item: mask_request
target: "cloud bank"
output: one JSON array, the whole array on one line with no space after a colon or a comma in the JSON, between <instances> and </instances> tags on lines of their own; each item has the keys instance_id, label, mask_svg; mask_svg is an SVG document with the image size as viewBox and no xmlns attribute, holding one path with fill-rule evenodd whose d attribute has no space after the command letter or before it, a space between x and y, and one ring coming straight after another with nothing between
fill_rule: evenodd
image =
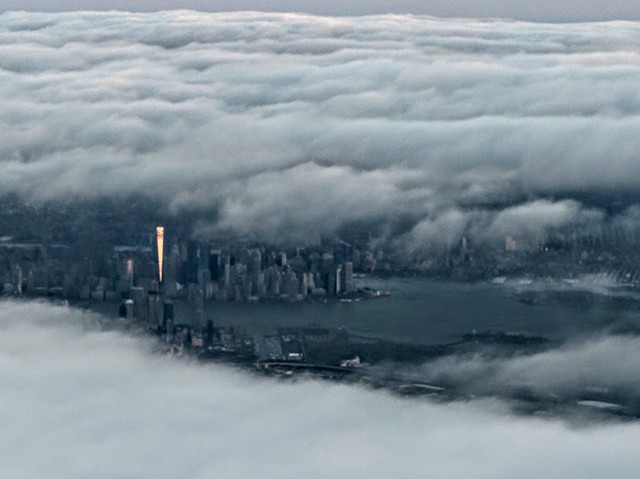
<instances>
[{"instance_id":1,"label":"cloud bank","mask_svg":"<svg viewBox=\"0 0 640 479\"><path fill-rule=\"evenodd\" d=\"M454 384L461 389L471 393L489 394L523 385L544 395L556 395L562 398L579 396L592 390L605 391L616 397L633 401L640 396L640 368L635 366L640 363L640 338L633 336L604 336L573 341L560 348L529 356L519 356L512 358L490 358L479 354L470 356L452 356L427 364L422 370L422 379Z\"/></svg>"},{"instance_id":2,"label":"cloud bank","mask_svg":"<svg viewBox=\"0 0 640 479\"><path fill-rule=\"evenodd\" d=\"M404 400L377 391L310 381L287 383L263 379L215 366L204 367L149 354L148 344L114 333L100 333L80 327L94 318L72 309L43 304L3 302L0 311L0 428L0 478L168 477L201 478L209 477L358 478L416 477L485 478L597 478L602 477L635 478L640 462L634 448L640 434L639 426L630 423L572 429L560 422L511 416L500 404L479 401L438 405L425 401Z\"/></svg>"},{"instance_id":3,"label":"cloud bank","mask_svg":"<svg viewBox=\"0 0 640 479\"><path fill-rule=\"evenodd\" d=\"M639 54L638 24L630 22L560 25L488 20L450 20L403 15L342 18L270 13L204 13L177 11L144 14L110 13L4 13L0 17L0 192L16 192L32 202L141 194L160 200L173 211L210 210L213 229L270 238L300 238L335 232L352 223L381 225L415 245L468 231L484 238L506 234L542 234L546 228L601 221L606 214L588 201L589 194L610 199L625 194L630 207L640 191ZM449 224L446 234L437 225Z\"/></svg>"}]
</instances>

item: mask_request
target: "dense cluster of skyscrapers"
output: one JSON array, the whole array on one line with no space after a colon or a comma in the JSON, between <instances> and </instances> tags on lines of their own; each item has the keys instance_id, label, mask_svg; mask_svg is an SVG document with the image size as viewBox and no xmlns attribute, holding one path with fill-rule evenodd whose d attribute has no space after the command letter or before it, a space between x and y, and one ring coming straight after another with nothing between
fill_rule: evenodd
<instances>
[{"instance_id":1,"label":"dense cluster of skyscrapers","mask_svg":"<svg viewBox=\"0 0 640 479\"><path fill-rule=\"evenodd\" d=\"M262 300L301 301L311 298L348 297L357 293L353 271L373 271L385 255L380 251L364 251L342 241L329 242L322 245L284 250L257 244L212 242L181 238L159 225L154 231L149 230L146 243L131 245L112 245L108 258L77 257L68 245L28 242L0 241L0 264L6 267L0 273L2 295L50 296L73 300L112 301L122 302L121 316L162 322L162 317L172 318L172 300L187 300L201 310L204 302L256 302Z\"/></svg>"},{"instance_id":2,"label":"dense cluster of skyscrapers","mask_svg":"<svg viewBox=\"0 0 640 479\"><path fill-rule=\"evenodd\" d=\"M283 236L283 246L270 246L257 240L192 239L198 218L169 215L143 200L112 201L103 200L90 205L78 204L31 207L18 198L0 197L0 294L6 296L48 296L77 301L132 301L139 306L129 308L136 317L148 316L149 311L164 311L164 303L185 299L198 307L207 302L303 301L312 298L347 298L357 292L353 275L372 271L396 274L418 274L463 281L490 279L498 276L569 277L585 273L602 273L623 281L640 283L640 258L636 246L640 238L640 231L614 222L596 230L565 227L538 236L510 234L490 241L469 234L445 244L425 238L422 244L407 245L401 241L402 231L385 241L365 229L351 228L340 235L297 247Z\"/></svg>"},{"instance_id":3,"label":"dense cluster of skyscrapers","mask_svg":"<svg viewBox=\"0 0 640 479\"><path fill-rule=\"evenodd\" d=\"M301 300L308 296L334 296L347 295L355 292L353 257L360 263L360 252L345 248L328 252L297 248L292 258L284 251L262 247L221 247L195 241L189 241L182 244L174 242L164 261L162 289L165 296L172 298L180 297L191 299L201 296L203 300L228 301L256 301L263 298L294 300ZM128 254L120 254L119 261L124 264L132 259ZM372 267L376 263L369 261Z\"/></svg>"},{"instance_id":4,"label":"dense cluster of skyscrapers","mask_svg":"<svg viewBox=\"0 0 640 479\"><path fill-rule=\"evenodd\" d=\"M206 242L191 241L182 242L177 238L172 238L169 250L165 251L165 228L159 225L156 229L155 249L148 247L114 247L115 279L111 295L123 300L120 310L120 316L135 320L146 320L151 327L157 325L171 330L173 319L173 300L187 300L202 312L205 301L224 302L255 302L266 299L290 301L301 301L308 298L339 297L349 297L357 292L354 280L354 259L370 268L375 268L375 260L371 253L366 254L364 264L358 250L344 243L331 251L297 248L292 258L284 251L263 247L230 246L222 247ZM104 294L106 299L107 290L98 290L98 294Z\"/></svg>"}]
</instances>

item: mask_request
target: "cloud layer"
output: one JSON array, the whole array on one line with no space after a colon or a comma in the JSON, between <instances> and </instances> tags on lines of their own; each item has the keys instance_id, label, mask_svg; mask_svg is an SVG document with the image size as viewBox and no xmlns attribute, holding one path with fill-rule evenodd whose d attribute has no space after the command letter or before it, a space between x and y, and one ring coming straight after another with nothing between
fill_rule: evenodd
<instances>
[{"instance_id":1,"label":"cloud layer","mask_svg":"<svg viewBox=\"0 0 640 479\"><path fill-rule=\"evenodd\" d=\"M454 384L462 390L471 393L489 394L521 387L525 387L544 395L555 395L561 398L572 397L579 397L593 391L605 391L613 397L634 403L640 395L640 368L635 366L640 363L640 354L638 350L640 339L634 336L604 336L573 341L559 348L530 356L517 356L513 358L492 358L478 354L463 356L451 356L425 365L419 374L423 380L434 381Z\"/></svg>"},{"instance_id":2,"label":"cloud layer","mask_svg":"<svg viewBox=\"0 0 640 479\"><path fill-rule=\"evenodd\" d=\"M33 14L5 13L0 18L0 192L15 192L34 200L142 194L161 199L174 211L199 208L210 212L215 229L274 238L288 235L299 238L334 232L351 223L387 225L389 231L413 229L408 240L419 243L441 222L449 224L453 235L467 230L485 236L540 233L544 228L595 220L604 213L582 203L586 194L636 196L640 190L639 55L638 24L627 22L561 25L389 15L354 18L317 17L297 14L231 13L210 14L176 11L150 14L102 13Z\"/></svg>"},{"instance_id":3,"label":"cloud layer","mask_svg":"<svg viewBox=\"0 0 640 479\"><path fill-rule=\"evenodd\" d=\"M0 478L163 477L246 477L373 478L434 476L456 478L509 478L513 477L586 478L604 477L635 478L640 462L634 448L640 434L637 424L596 426L574 429L554 421L510 416L499 404L482 401L436 405L426 401L403 400L377 391L310 381L289 383L263 379L217 366L201 366L152 355L144 342L114 333L101 333L83 329L80 324L92 324L93 317L71 309L42 304L3 302L0 312L0 428Z\"/></svg>"}]
</instances>

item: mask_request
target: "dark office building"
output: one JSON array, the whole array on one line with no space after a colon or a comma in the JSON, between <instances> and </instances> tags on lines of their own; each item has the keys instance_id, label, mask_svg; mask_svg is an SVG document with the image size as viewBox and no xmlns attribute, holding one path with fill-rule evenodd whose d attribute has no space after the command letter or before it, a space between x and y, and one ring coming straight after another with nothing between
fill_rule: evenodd
<instances>
[{"instance_id":1,"label":"dark office building","mask_svg":"<svg viewBox=\"0 0 640 479\"><path fill-rule=\"evenodd\" d=\"M220 251L212 250L209 256L209 268L211 275L211 281L219 281L222 275L221 266L221 256Z\"/></svg>"},{"instance_id":2,"label":"dark office building","mask_svg":"<svg viewBox=\"0 0 640 479\"><path fill-rule=\"evenodd\" d=\"M200 247L198 243L194 241L190 241L187 245L186 277L187 283L198 283L198 274L200 259Z\"/></svg>"},{"instance_id":3,"label":"dark office building","mask_svg":"<svg viewBox=\"0 0 640 479\"><path fill-rule=\"evenodd\" d=\"M169 302L165 302L163 305L163 325L166 330L169 324L173 324L174 322L174 307L173 303Z\"/></svg>"}]
</instances>

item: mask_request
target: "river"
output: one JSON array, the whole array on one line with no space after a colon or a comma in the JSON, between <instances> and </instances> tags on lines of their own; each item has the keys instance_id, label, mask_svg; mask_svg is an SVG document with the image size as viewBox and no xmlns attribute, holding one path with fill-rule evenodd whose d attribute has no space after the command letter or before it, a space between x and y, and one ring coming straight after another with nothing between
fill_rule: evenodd
<instances>
[{"instance_id":1,"label":"river","mask_svg":"<svg viewBox=\"0 0 640 479\"><path fill-rule=\"evenodd\" d=\"M640 330L640 301L613 307L603 294L589 294L588 301L565 301L555 296L551 298L536 292L536 301L521 302L516 295L518 288L505 284L447 282L421 278L394 278L386 279L371 277L360 281L361 285L390 291L393 295L351 303L338 301L294 303L265 302L249 304L208 304L205 309L205 319L213 319L215 324L245 325L251 333L260 335L271 332L281 326L305 326L344 327L352 334L396 341L422 343L438 343L455 341L462 335L474 331L493 330L533 335L541 335L558 341L584 334L591 335L603 330ZM195 314L186 303L177 303L176 308L176 324L192 322Z\"/></svg>"}]
</instances>

